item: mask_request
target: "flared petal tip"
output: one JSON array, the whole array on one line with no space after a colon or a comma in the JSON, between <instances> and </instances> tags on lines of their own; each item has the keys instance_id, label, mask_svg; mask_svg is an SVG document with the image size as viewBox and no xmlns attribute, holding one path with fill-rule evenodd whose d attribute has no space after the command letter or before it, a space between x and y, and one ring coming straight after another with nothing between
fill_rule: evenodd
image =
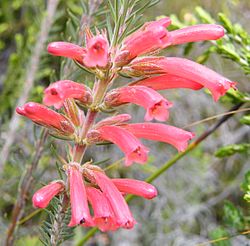
<instances>
[{"instance_id":1,"label":"flared petal tip","mask_svg":"<svg viewBox=\"0 0 250 246\"><path fill-rule=\"evenodd\" d=\"M195 137L195 133L191 132L189 132L189 140L190 140Z\"/></svg>"},{"instance_id":2,"label":"flared petal tip","mask_svg":"<svg viewBox=\"0 0 250 246\"><path fill-rule=\"evenodd\" d=\"M125 223L122 227L126 229L133 229L134 225L137 224L136 220L132 219L134 220L130 220Z\"/></svg>"},{"instance_id":3,"label":"flared petal tip","mask_svg":"<svg viewBox=\"0 0 250 246\"><path fill-rule=\"evenodd\" d=\"M128 154L126 154L125 162L125 166L131 166L134 162L140 164L144 164L146 163L148 159L148 155L149 149L144 146L140 146L132 152Z\"/></svg>"},{"instance_id":4,"label":"flared petal tip","mask_svg":"<svg viewBox=\"0 0 250 246\"><path fill-rule=\"evenodd\" d=\"M187 148L189 143L188 143L191 139L195 137L195 134L192 132L186 132L186 136L182 138L184 139L183 140L175 144L177 145L175 146L179 152L184 152Z\"/></svg>"},{"instance_id":5,"label":"flared petal tip","mask_svg":"<svg viewBox=\"0 0 250 246\"><path fill-rule=\"evenodd\" d=\"M86 227L91 227L95 226L95 225L91 217L87 218L86 216L87 219L83 218L79 220L74 219L76 218L71 218L71 220L68 225L68 227L74 227L80 225Z\"/></svg>"},{"instance_id":6,"label":"flared petal tip","mask_svg":"<svg viewBox=\"0 0 250 246\"><path fill-rule=\"evenodd\" d=\"M225 95L228 90L232 88L232 89L237 90L237 86L236 88L237 82L226 80L222 80L224 81L221 81L217 87L210 90L212 94L212 96L215 102L217 102L220 98L220 97Z\"/></svg>"}]
</instances>

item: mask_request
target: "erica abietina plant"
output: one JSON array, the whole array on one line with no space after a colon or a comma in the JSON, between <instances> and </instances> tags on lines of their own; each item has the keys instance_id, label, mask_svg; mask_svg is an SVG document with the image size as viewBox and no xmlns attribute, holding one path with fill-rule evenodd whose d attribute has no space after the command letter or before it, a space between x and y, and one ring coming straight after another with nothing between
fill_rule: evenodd
<instances>
[{"instance_id":1,"label":"erica abietina plant","mask_svg":"<svg viewBox=\"0 0 250 246\"><path fill-rule=\"evenodd\" d=\"M81 83L65 80L54 82L45 90L43 102L45 106L37 103L29 102L22 107L18 107L16 112L49 129L51 135L73 143L68 160L64 160L64 169L67 179L54 181L38 190L33 197L33 203L35 207L46 208L53 197L62 194L69 197L71 213L70 227L81 225L87 227L97 226L102 231L113 231L119 228L132 229L136 223L124 198L125 194L133 194L147 199L151 199L158 195L155 187L142 181L130 179L110 179L101 168L90 162L82 164L84 154L88 146L106 142L110 142L118 146L124 153L126 167L134 163L145 164L147 161L149 149L140 142L141 138L168 143L180 151L187 149L188 141L194 137L193 133L163 123L168 119L173 104L156 91L158 90L184 88L198 90L204 87L210 90L215 101L225 94L228 89L235 88L235 83L204 66L183 58L155 56L160 51L170 46L190 42L220 39L224 34L224 30L221 26L206 24L193 26L170 32L166 29L171 23L171 19L167 17L162 19L145 23L142 27L119 42L113 42L113 37L108 37L105 30L97 31L95 36L88 28L85 34L85 47L65 42L53 42L48 45L48 52L53 55L66 57L74 60L79 66L95 75L95 82L92 89ZM146 112L144 118L146 122L129 124L131 116L127 114L111 115L120 105L127 106L130 102L144 108ZM131 77L129 83L117 88L115 81L119 76L124 74ZM99 122L95 121L100 113L104 116ZM60 113L47 107L51 106L60 109ZM162 123L149 123L154 119ZM136 80L132 81L133 76Z\"/></svg>"}]
</instances>

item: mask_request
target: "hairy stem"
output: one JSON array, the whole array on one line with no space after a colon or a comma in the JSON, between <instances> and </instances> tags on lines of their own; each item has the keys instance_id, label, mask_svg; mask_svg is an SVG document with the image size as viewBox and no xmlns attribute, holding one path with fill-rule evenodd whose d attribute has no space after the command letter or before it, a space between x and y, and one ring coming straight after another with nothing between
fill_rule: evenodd
<instances>
[{"instance_id":1,"label":"hairy stem","mask_svg":"<svg viewBox=\"0 0 250 246\"><path fill-rule=\"evenodd\" d=\"M81 141L82 140L83 140L91 129L95 122L96 117L98 116L98 112L96 109L102 101L107 89L109 84L115 76L111 76L107 75L107 77L98 81L94 90L93 108L88 109L86 118L80 134ZM77 143L74 147L73 157L73 161L80 163L81 163L84 155L87 148L86 144Z\"/></svg>"},{"instance_id":2,"label":"hairy stem","mask_svg":"<svg viewBox=\"0 0 250 246\"><path fill-rule=\"evenodd\" d=\"M214 125L204 132L201 136L188 146L188 148L183 152L179 153L172 158L168 161L161 167L155 172L146 179L145 181L149 183L153 182L156 179L166 171L172 166L194 149L209 136L214 132L224 123L234 115L235 114L226 114ZM98 230L98 228L92 228L92 229L88 231L88 233L75 245L77 246L81 246L85 244ZM239 108L245 104L243 103L239 103L231 108L228 112L233 112L234 110L236 114L237 113ZM126 198L127 203L136 197L133 195L128 195Z\"/></svg>"},{"instance_id":3,"label":"hairy stem","mask_svg":"<svg viewBox=\"0 0 250 246\"><path fill-rule=\"evenodd\" d=\"M89 131L93 125L95 121L95 119L98 113L96 111L92 111L90 108L87 113L87 114L84 125L82 129L81 135L81 139L84 139ZM85 152L87 147L86 144L76 144L74 147L74 148L73 160L76 162L81 163Z\"/></svg>"},{"instance_id":4,"label":"hairy stem","mask_svg":"<svg viewBox=\"0 0 250 246\"><path fill-rule=\"evenodd\" d=\"M54 219L51 230L51 239L50 237L51 245L54 246L58 246L61 241L62 236L61 235L62 229L64 225L65 222L64 221L68 204L67 198L64 194L63 198L61 195L60 199L59 197L60 201L58 205L57 212Z\"/></svg>"}]
</instances>

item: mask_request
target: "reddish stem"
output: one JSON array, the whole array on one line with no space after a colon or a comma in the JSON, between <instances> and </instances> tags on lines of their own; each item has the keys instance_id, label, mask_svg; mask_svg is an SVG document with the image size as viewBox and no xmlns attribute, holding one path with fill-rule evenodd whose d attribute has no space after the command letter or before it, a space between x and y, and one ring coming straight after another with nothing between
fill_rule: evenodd
<instances>
[{"instance_id":1,"label":"reddish stem","mask_svg":"<svg viewBox=\"0 0 250 246\"><path fill-rule=\"evenodd\" d=\"M96 86L94 89L94 97L93 110L92 108L88 110L86 118L83 126L81 130L80 137L82 141L87 135L90 129L91 129L95 122L95 120L98 114L98 112L96 109L101 102L104 96L110 81L112 80L113 76L111 76L97 82ZM86 144L82 143L78 143L74 145L73 157L73 161L76 162L81 163L84 155L87 148Z\"/></svg>"}]
</instances>

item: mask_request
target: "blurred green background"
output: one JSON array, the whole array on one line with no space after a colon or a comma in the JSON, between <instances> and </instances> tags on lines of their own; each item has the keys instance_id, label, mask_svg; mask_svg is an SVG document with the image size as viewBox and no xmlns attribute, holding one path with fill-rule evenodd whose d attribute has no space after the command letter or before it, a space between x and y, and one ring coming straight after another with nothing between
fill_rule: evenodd
<instances>
[{"instance_id":1,"label":"blurred green background","mask_svg":"<svg viewBox=\"0 0 250 246\"><path fill-rule=\"evenodd\" d=\"M137 198L131 202L131 209L138 223L133 231L121 230L115 233L98 233L89 241L87 245L116 245L120 246L135 245L193 245L229 235L231 239L208 245L230 246L250 245L249 237L240 235L240 231L249 230L249 203L243 199L244 193L241 187L250 183L250 174L243 179L249 169L249 151L245 150L230 156L221 154L222 158L215 157L215 152L221 147L233 144L249 143L249 126L241 123L244 112L234 116L190 154L182 159L153 183L159 189L159 196L151 202ZM32 65L30 61L33 55L42 20L46 15L47 2L42 0L0 0L0 150L9 138L10 121L15 113L15 105L26 89L27 78ZM39 59L39 63L27 100L41 102L43 90L50 82L60 78L73 79L91 84L92 77L79 70L70 61L50 56L46 53L46 43L58 40L70 40L74 43L78 39L81 21L91 21L92 25L103 26L105 21L103 14L107 9L107 5L104 1L89 20L90 8L83 8L99 1L86 1L68 0L59 2L54 14L52 24L48 27L49 33ZM0 238L5 238L5 234L11 219L11 212L19 192L19 182L32 161L36 141L40 133L40 128L21 118L14 136L14 141L8 148L8 157L5 163L1 163L0 186ZM150 20L163 15L172 16L176 26L201 23L198 6L202 7L219 23L218 12L224 13L234 24L239 23L249 34L250 0L204 0L178 1L163 0L143 14L143 21ZM174 102L174 107L171 111L170 123L178 127L182 127L211 116L225 112L236 103L227 96L218 103L213 102L212 97L203 91L195 92L187 90L171 90L163 93L169 100ZM246 73L248 65L243 66L237 58L227 59L219 52L212 52L207 58L205 53L210 47L212 43L199 43L192 45L183 45L166 50L163 55L184 57L199 62L205 57L204 62L209 67L238 83L239 92L250 92L249 77ZM34 172L34 182L21 218L25 218L35 211L31 203L31 197L35 190L43 184L58 178L55 150L64 155L64 147L61 142L48 137L38 167ZM127 169L119 165L110 171L110 175L145 179L177 152L165 144L146 143L151 149L150 162L144 166L133 166ZM21 222L15 235L17 239L14 245L39 245L39 228L47 216L46 212L41 212ZM96 161L109 160L100 165L105 166L121 158L121 153L114 147L98 147L89 149L86 159L92 158ZM215 123L215 119L188 128L198 136ZM62 245L73 245L84 236L87 230L83 228L77 228L73 237ZM143 120L143 110L130 106L127 111L134 115L133 120L138 122ZM241 43L250 53L250 39L248 45ZM237 55L243 50L239 41L239 50L234 51Z\"/></svg>"}]
</instances>

